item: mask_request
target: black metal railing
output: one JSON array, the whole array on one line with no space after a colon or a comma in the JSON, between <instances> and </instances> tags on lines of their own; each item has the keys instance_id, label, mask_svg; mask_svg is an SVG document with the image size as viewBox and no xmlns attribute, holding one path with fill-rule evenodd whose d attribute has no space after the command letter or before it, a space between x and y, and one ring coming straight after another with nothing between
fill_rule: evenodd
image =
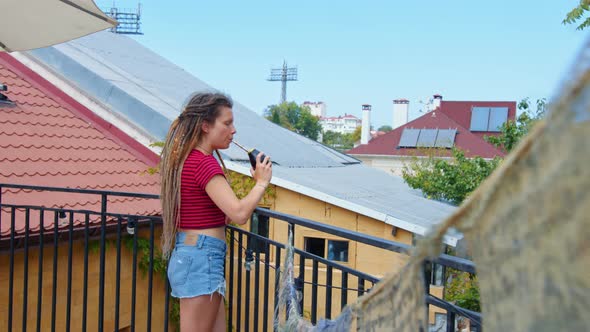
<instances>
[{"instance_id":1,"label":"black metal railing","mask_svg":"<svg viewBox=\"0 0 590 332\"><path fill-rule=\"evenodd\" d=\"M369 292L379 279L331 260L294 248L294 261L298 274L295 280L297 290L301 292L299 307L301 312L314 324L321 318L331 319L335 310L338 314L350 301ZM263 208L257 208L254 213L287 223L289 232L295 232L295 226L314 230L374 247L403 254L409 254L412 246L357 232L299 217ZM243 249L248 257L248 251L244 244L243 236L247 236L247 241L262 241L265 249L263 253L254 253L255 268L254 275L254 304L259 303L257 287L258 282L259 266L263 266L265 278L269 270L281 270L281 251L285 249L285 244L246 231L237 227L229 226L230 243L237 242L237 248ZM462 308L429 294L430 283L426 282L426 307L435 307L443 309L446 313L446 331L455 331L456 318L461 317L469 319L474 330L481 331L481 313ZM237 331L258 331L260 317L249 313L248 298L245 303L238 303L234 308L230 307L230 317L235 318L234 323ZM429 266L437 264L460 271L475 273L475 265L469 260L445 254L425 263L424 274L430 273ZM247 269L243 272L240 267L243 263L241 255L237 255L230 246L229 259L230 279L227 284L233 285L237 282L237 294L241 294L240 289L245 288L242 279L241 273L245 273L246 285L250 285L251 272ZM340 292L339 308L333 309L333 291ZM303 309L306 297L311 297L310 313L307 317ZM311 260L311 281L306 274L306 260ZM319 269L325 271L325 283L318 283ZM263 303L273 300L273 305L277 304L277 298L268 299L265 288ZM339 285L335 285L333 276L337 271L341 276ZM268 321L268 310L263 309L262 323ZM229 301L235 301L234 292L229 287ZM318 312L318 303L323 300L324 313ZM304 291L303 285L310 285L311 292ZM323 297L317 296L320 288L324 289ZM266 331L273 327L264 325L260 330ZM253 318L245 320L245 327L239 317ZM231 279L237 269L237 281ZM350 287L350 279L355 280L354 287ZM274 261L268 257L274 250ZM263 286L268 287L268 281L265 279ZM260 254L265 254L266 260L261 259ZM424 280L431 280L426 275ZM275 279L275 290L278 283Z\"/></svg>"},{"instance_id":2,"label":"black metal railing","mask_svg":"<svg viewBox=\"0 0 590 332\"><path fill-rule=\"evenodd\" d=\"M0 302L5 301L8 312L5 328L9 331L17 328L18 323L13 322L17 310L15 303L22 304L22 314L18 316L22 321L22 331L27 330L27 322L35 322L37 331L49 329L70 331L103 330L118 330L128 327L131 332L141 325L140 331L162 330L162 325L156 327L152 322L153 286L154 237L155 225L161 223L161 217L115 213L108 211L108 200L124 197L140 198L155 200L159 196L135 193L0 184L0 229L10 229L9 235L0 234L0 257L8 255L7 286L7 298L0 298ZM33 204L16 204L7 202L12 196L7 189L26 191L42 191L50 195L54 192L80 194L100 197L96 211L46 207ZM141 309L138 303L138 281L141 277L136 269L141 255L138 251L139 234L142 230L149 244L147 279L141 286ZM122 266L123 243L125 239L131 250L128 266ZM126 289L131 288L129 297L124 299L121 290L124 273L130 275ZM130 307L128 320L121 321L121 304L123 300ZM15 299L15 277L22 277L22 295ZM15 268L15 257L20 254L22 258L22 273ZM31 277L30 258L37 256L35 275ZM167 331L168 313L164 312L160 320ZM36 312L30 315L28 306L31 301L36 302ZM136 313L139 309L143 314L144 322L136 322ZM37 280L36 289L28 284L30 278ZM74 319L72 313L73 309L82 314ZM161 291L163 303L166 288ZM50 296L46 299L47 289L51 289ZM79 286L74 295L73 285ZM49 278L45 276L46 271L52 274ZM51 254L49 265L47 254Z\"/></svg>"},{"instance_id":3,"label":"black metal railing","mask_svg":"<svg viewBox=\"0 0 590 332\"><path fill-rule=\"evenodd\" d=\"M25 331L34 322L36 330L119 330L127 327L130 331L168 330L174 300L170 298L164 263L156 249L155 236L162 219L156 216L114 213L108 203L122 197L150 200L159 199L158 195L91 190L0 184L0 230L10 230L9 234L0 233L0 263L8 267L0 269L0 280L8 280L8 284L0 285L0 307L5 306L8 314L0 329L17 330L19 326ZM274 329L273 316L278 302L279 274L275 272L282 270L286 244L230 225L227 232L229 244L226 271L227 280L228 331L266 331ZM297 273L294 286L300 293L298 306L304 317L314 323L323 318L332 319L349 303L370 290L380 279L329 259L295 248L294 268ZM381 249L401 253L408 253L411 246L258 207L255 213L287 224L286 229L295 233L300 229L307 228ZM73 193L99 197L95 209L86 210L46 207L34 204L20 204L10 190ZM455 331L455 317L467 317L481 332L481 314L463 309L426 293L427 304L447 310L447 331ZM433 262L459 270L474 273L476 268L470 261L442 254ZM37 280L36 287L28 281ZM29 310L35 305L36 311Z\"/></svg>"}]
</instances>

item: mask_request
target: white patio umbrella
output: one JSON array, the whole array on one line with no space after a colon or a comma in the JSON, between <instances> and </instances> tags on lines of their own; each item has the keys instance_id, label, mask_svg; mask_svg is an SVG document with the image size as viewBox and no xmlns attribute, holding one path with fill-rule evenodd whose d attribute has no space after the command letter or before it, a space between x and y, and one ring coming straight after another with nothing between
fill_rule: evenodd
<instances>
[{"instance_id":1,"label":"white patio umbrella","mask_svg":"<svg viewBox=\"0 0 590 332\"><path fill-rule=\"evenodd\" d=\"M117 21L105 15L92 0L0 0L0 51L21 51L48 46L64 42L115 26Z\"/></svg>"}]
</instances>

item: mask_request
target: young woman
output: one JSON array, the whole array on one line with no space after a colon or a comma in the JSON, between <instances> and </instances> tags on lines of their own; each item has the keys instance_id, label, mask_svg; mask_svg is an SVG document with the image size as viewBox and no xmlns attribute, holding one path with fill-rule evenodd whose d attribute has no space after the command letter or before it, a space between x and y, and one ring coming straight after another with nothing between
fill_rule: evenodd
<instances>
[{"instance_id":1,"label":"young woman","mask_svg":"<svg viewBox=\"0 0 590 332\"><path fill-rule=\"evenodd\" d=\"M163 219L162 250L165 257L169 257L168 276L172 291L172 296L180 298L180 328L182 332L195 331L226 331L226 323L224 302L225 290L224 265L226 249L225 236L225 225L230 220L239 224L245 224L262 197L272 177L271 163L268 156L261 161L258 154L255 168L250 172L257 183L247 196L240 200L235 196L219 164L212 154L214 150L222 160L217 150L228 148L236 131L233 123L232 102L228 96L216 93L198 93L191 97L179 117L172 122L165 143L160 164L161 184L161 196Z\"/></svg>"}]
</instances>

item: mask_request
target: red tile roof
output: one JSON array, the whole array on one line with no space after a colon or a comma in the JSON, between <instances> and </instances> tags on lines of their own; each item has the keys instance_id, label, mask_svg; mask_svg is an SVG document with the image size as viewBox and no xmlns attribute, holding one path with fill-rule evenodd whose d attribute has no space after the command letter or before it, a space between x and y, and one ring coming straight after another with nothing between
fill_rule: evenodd
<instances>
[{"instance_id":1,"label":"red tile roof","mask_svg":"<svg viewBox=\"0 0 590 332\"><path fill-rule=\"evenodd\" d=\"M466 156L470 157L479 156L486 158L492 158L496 156L504 156L504 153L456 122L444 113L439 111L435 111L423 115L416 119L385 134L372 139L368 144L358 146L346 152L352 155L390 155L411 156L424 154L421 150L413 148L397 148L404 128L427 129L457 129L457 134L455 140L455 147L459 148L466 152ZM442 155L450 155L450 150L446 150Z\"/></svg>"},{"instance_id":2,"label":"red tile roof","mask_svg":"<svg viewBox=\"0 0 590 332\"><path fill-rule=\"evenodd\" d=\"M6 53L0 53L0 83L7 85L9 91L3 92L15 105L0 104L0 183L146 193L159 194L159 176L143 173L146 169L157 164L159 157L154 153L109 123L103 120L50 83ZM58 208L100 211L100 196L70 193L42 192L20 189L2 188L1 203L6 204L32 205ZM159 201L124 197L111 197L108 202L108 211L115 213L153 215L160 214ZM3 208L0 217L0 234L3 238L10 230L10 214L8 208ZM24 218L17 216L15 228L19 232L24 231ZM39 230L38 211L36 217L31 218L31 230ZM51 228L53 217L44 223L46 228Z\"/></svg>"},{"instance_id":3,"label":"red tile roof","mask_svg":"<svg viewBox=\"0 0 590 332\"><path fill-rule=\"evenodd\" d=\"M516 110L516 102L498 101L444 101L443 99L439 110L446 114L452 119L463 127L469 129L471 124L471 113L472 107L508 107L508 120L515 120ZM494 132L473 132L473 134L481 138L485 136L498 135Z\"/></svg>"}]
</instances>

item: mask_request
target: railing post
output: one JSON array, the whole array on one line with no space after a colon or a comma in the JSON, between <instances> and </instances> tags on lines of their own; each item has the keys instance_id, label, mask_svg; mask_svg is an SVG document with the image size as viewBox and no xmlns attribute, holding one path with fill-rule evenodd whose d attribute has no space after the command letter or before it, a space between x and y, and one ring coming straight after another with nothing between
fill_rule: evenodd
<instances>
[{"instance_id":1,"label":"railing post","mask_svg":"<svg viewBox=\"0 0 590 332\"><path fill-rule=\"evenodd\" d=\"M82 331L86 332L87 328L88 296L88 269L89 261L88 263L89 247L88 249L89 241L89 220L90 218L89 213L85 213L84 220L84 263L83 270L84 268L83 285L83 292L82 325Z\"/></svg>"},{"instance_id":2,"label":"railing post","mask_svg":"<svg viewBox=\"0 0 590 332\"><path fill-rule=\"evenodd\" d=\"M67 294L66 317L66 331L69 332L71 328L71 318L72 296L72 275L73 253L73 241L74 219L74 212L70 211L69 217L68 230L68 259L67 282L68 283L67 290Z\"/></svg>"},{"instance_id":3,"label":"railing post","mask_svg":"<svg viewBox=\"0 0 590 332\"><path fill-rule=\"evenodd\" d=\"M234 246L234 241L235 237L233 229L230 228L229 231L230 232L229 237L229 265L230 263L229 270L229 301L228 316L227 320L228 322L228 326L227 331L230 332L233 330L233 318L234 298L233 294L234 284Z\"/></svg>"},{"instance_id":4,"label":"railing post","mask_svg":"<svg viewBox=\"0 0 590 332\"><path fill-rule=\"evenodd\" d=\"M15 241L14 237L15 221L15 209L13 206L10 210L10 243L9 273L9 286L8 291L9 289L8 306L8 331L12 331L13 307L13 296L14 274L14 254L15 246L14 241Z\"/></svg>"},{"instance_id":5,"label":"railing post","mask_svg":"<svg viewBox=\"0 0 590 332\"><path fill-rule=\"evenodd\" d=\"M297 294L303 294L303 292L304 280L300 277L298 277L294 279L294 284ZM299 295L298 302L298 310L299 314L303 316L303 297Z\"/></svg>"},{"instance_id":6,"label":"railing post","mask_svg":"<svg viewBox=\"0 0 590 332\"><path fill-rule=\"evenodd\" d=\"M253 250L249 248L250 240L250 236L247 239L247 245L245 255L245 264L244 262L246 283L245 292L245 304L244 309L245 325L243 330L246 332L249 332L250 328L250 295L251 273L251 267L254 261Z\"/></svg>"},{"instance_id":7,"label":"railing post","mask_svg":"<svg viewBox=\"0 0 590 332\"><path fill-rule=\"evenodd\" d=\"M133 236L132 259L133 260L132 267L132 286L131 293L131 311L130 328L131 332L135 332L136 314L136 305L137 283L137 275L138 253L138 236L137 219L132 218L133 226L133 231L132 238Z\"/></svg>"},{"instance_id":8,"label":"railing post","mask_svg":"<svg viewBox=\"0 0 590 332\"><path fill-rule=\"evenodd\" d=\"M289 223L288 230L288 239L290 247L294 248L294 225L293 223ZM286 300L286 308L285 312L287 321L289 318L289 310L292 305L293 305L291 301L291 291L289 291L289 295ZM286 256L285 261L287 263L290 258ZM286 255L289 253L289 250L286 250ZM289 269L288 265L286 265L286 269ZM293 259L293 263L294 265L294 261ZM287 273L287 271L284 272Z\"/></svg>"},{"instance_id":9,"label":"railing post","mask_svg":"<svg viewBox=\"0 0 590 332\"><path fill-rule=\"evenodd\" d=\"M107 199L107 195L103 193L101 196L101 217L100 250L99 285L99 297L98 320L98 331L102 332L104 328L104 302L105 280L105 258L106 252L105 248L106 238L106 221Z\"/></svg>"},{"instance_id":10,"label":"railing post","mask_svg":"<svg viewBox=\"0 0 590 332\"><path fill-rule=\"evenodd\" d=\"M43 263L44 241L44 210L42 207L40 210L39 222L40 226L39 227L40 231L39 242L39 249L38 272L39 270L38 277L38 283L37 287L38 291L37 304L37 331L41 331L41 323L42 301L43 274ZM0 196L1 194L1 188L0 190Z\"/></svg>"},{"instance_id":11,"label":"railing post","mask_svg":"<svg viewBox=\"0 0 590 332\"><path fill-rule=\"evenodd\" d=\"M22 300L23 304L22 313L23 320L22 325L22 330L25 331L27 330L27 324L28 316L27 318L28 308L28 273L29 241L30 215L30 210L28 207L25 211L25 227L24 252L24 256L23 287L23 291Z\"/></svg>"},{"instance_id":12,"label":"railing post","mask_svg":"<svg viewBox=\"0 0 590 332\"><path fill-rule=\"evenodd\" d=\"M430 287L432 268L432 264L429 260L425 260L422 265L423 265L423 272L425 297L423 297L426 299L430 293ZM428 317L429 313L429 305L428 301L425 301L426 309L426 317Z\"/></svg>"},{"instance_id":13,"label":"railing post","mask_svg":"<svg viewBox=\"0 0 590 332\"><path fill-rule=\"evenodd\" d=\"M149 254L149 264L148 287L148 292L147 315L147 331L151 332L151 327L152 323L151 319L152 313L152 297L153 289L154 255L155 231L153 219L149 219L150 226L149 241L150 245Z\"/></svg>"}]
</instances>

